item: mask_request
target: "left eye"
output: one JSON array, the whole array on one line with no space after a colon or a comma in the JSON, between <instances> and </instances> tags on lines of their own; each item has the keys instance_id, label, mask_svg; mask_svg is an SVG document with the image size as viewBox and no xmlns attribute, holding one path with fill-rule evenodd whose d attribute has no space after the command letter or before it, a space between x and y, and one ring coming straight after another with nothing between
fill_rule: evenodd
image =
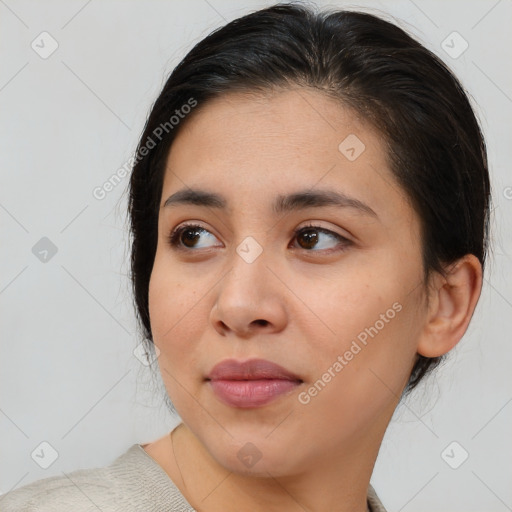
<instances>
[{"instance_id":1,"label":"left eye","mask_svg":"<svg viewBox=\"0 0 512 512\"><path fill-rule=\"evenodd\" d=\"M311 253L314 247L316 252L324 250L328 251L335 250L336 246L340 246L340 250L351 243L348 239L334 232L318 226L311 225L299 229L294 232L294 240L301 241L299 247ZM214 245L205 245L201 246L196 244L204 233L211 237L217 238L202 226L192 224L179 227L172 231L168 238L169 244L174 248L178 250L185 250L198 249L211 247ZM329 246L329 239L334 242Z\"/></svg>"},{"instance_id":2,"label":"left eye","mask_svg":"<svg viewBox=\"0 0 512 512\"><path fill-rule=\"evenodd\" d=\"M304 245L300 247L310 252L312 251L310 249L314 247L320 250L324 250L331 251L336 249L336 246L341 246L340 250L350 243L350 240L334 232L318 226L311 225L299 229L295 231L295 237L298 241L300 240L304 241ZM325 247L326 243L321 244L322 238L334 240L335 244L331 244L331 247Z\"/></svg>"}]
</instances>

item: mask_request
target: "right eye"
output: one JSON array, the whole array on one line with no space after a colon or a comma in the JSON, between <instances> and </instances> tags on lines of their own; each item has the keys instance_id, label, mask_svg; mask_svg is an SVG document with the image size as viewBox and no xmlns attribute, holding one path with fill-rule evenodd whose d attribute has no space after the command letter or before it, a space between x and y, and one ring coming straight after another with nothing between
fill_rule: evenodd
<instances>
[{"instance_id":1,"label":"right eye","mask_svg":"<svg viewBox=\"0 0 512 512\"><path fill-rule=\"evenodd\" d=\"M211 237L216 238L208 230L196 224L187 224L179 226L172 231L168 237L169 244L176 250L183 250L198 249L212 247L212 245L200 247L196 245L201 236L208 233Z\"/></svg>"}]
</instances>

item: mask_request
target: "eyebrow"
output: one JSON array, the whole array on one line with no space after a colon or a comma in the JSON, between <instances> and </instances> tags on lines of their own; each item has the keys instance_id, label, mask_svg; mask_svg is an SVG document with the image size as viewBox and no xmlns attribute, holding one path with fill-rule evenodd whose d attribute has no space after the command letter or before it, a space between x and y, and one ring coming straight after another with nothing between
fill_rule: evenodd
<instances>
[{"instance_id":1,"label":"eyebrow","mask_svg":"<svg viewBox=\"0 0 512 512\"><path fill-rule=\"evenodd\" d=\"M362 201L344 194L328 190L304 190L292 193L288 195L278 195L273 204L273 211L275 215L315 207L333 206L353 208L361 212L372 216L378 218L378 216L375 211ZM222 195L201 189L193 188L186 188L178 191L168 197L163 206L163 208L175 206L182 204L188 204L226 210L228 209L228 202Z\"/></svg>"}]
</instances>

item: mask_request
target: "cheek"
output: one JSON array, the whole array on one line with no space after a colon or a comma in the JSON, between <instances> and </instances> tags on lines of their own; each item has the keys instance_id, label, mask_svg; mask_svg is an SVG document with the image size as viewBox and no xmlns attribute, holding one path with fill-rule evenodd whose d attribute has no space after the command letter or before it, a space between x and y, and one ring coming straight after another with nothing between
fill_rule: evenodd
<instances>
[{"instance_id":1,"label":"cheek","mask_svg":"<svg viewBox=\"0 0 512 512\"><path fill-rule=\"evenodd\" d=\"M419 335L416 297L407 291L399 279L392 279L389 275L381 276L367 274L356 279L346 279L342 286L338 283L316 295L314 309L330 330L322 329L326 334L322 336L314 335L313 326L309 327L310 345L308 349L310 360L315 362L311 380L315 382L320 379L320 388L325 381L334 382L325 386L331 388L334 395L325 399L343 400L357 408L357 400L372 398L379 400L393 398L393 394L400 394L404 383L407 379L413 364Z\"/></svg>"},{"instance_id":2,"label":"cheek","mask_svg":"<svg viewBox=\"0 0 512 512\"><path fill-rule=\"evenodd\" d=\"M159 359L174 367L178 367L178 363L186 354L190 354L190 348L189 344L190 334L199 329L198 314L197 310L200 306L199 302L202 295L198 287L187 285L180 276L178 272L169 270L168 266L163 259L157 255L150 280L148 293L149 313L154 343L159 349L161 353Z\"/></svg>"},{"instance_id":3,"label":"cheek","mask_svg":"<svg viewBox=\"0 0 512 512\"><path fill-rule=\"evenodd\" d=\"M353 343L348 339L340 340L340 349L333 351L328 359L329 363L317 367L318 372L298 398L300 410L312 417L321 418L322 429L328 439L361 437L376 424L386 425L396 405L409 374L412 363L410 351L404 350L400 347L401 330L397 323L391 323L373 337L369 336L366 346L357 340Z\"/></svg>"},{"instance_id":4,"label":"cheek","mask_svg":"<svg viewBox=\"0 0 512 512\"><path fill-rule=\"evenodd\" d=\"M158 364L161 376L169 398L178 411L186 416L193 410L194 401L190 399L190 392L195 396L199 373L194 375L189 368L201 368L200 354L192 340L201 338L201 333L204 328L199 319L200 298L205 295L196 287L188 285L184 282L178 271L169 271L169 267L162 258L156 257L149 285L148 296L150 320L154 343L159 350Z\"/></svg>"},{"instance_id":5,"label":"cheek","mask_svg":"<svg viewBox=\"0 0 512 512\"><path fill-rule=\"evenodd\" d=\"M330 343L332 346L332 339L336 340L336 350L342 350L347 342L358 337L363 341L369 330L374 333L373 325L377 322L377 328L379 332L384 330L398 315L399 305L393 308L393 304L401 299L400 283L389 276L389 271L380 273L374 272L366 268L345 272L339 277L335 276L322 286L315 285L307 288L313 291L316 287L315 295L309 294L311 309L315 311L328 329L323 329L326 333L330 331L332 335Z\"/></svg>"}]
</instances>

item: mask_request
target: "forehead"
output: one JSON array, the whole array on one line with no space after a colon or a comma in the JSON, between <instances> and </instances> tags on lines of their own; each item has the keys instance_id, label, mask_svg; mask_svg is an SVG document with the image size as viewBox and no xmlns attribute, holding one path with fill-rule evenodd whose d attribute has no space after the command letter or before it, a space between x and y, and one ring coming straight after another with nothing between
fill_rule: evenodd
<instances>
[{"instance_id":1,"label":"forehead","mask_svg":"<svg viewBox=\"0 0 512 512\"><path fill-rule=\"evenodd\" d=\"M339 142L348 134L356 132L361 136L368 139L371 132L372 140L367 142L382 149L379 134L363 121L357 113L327 95L316 90L296 87L291 89L279 89L265 92L227 93L210 100L194 109L175 139L173 146L179 145L181 139L201 136L201 146L218 152L228 140L233 143L227 148L232 156L236 156L238 148L246 149L250 146L256 147L262 143L271 144L272 152L278 152L280 148L283 153L300 144L300 148L294 148L297 155L302 156L307 150L327 150L329 154L337 154ZM263 158L271 153L267 151L259 155Z\"/></svg>"},{"instance_id":2,"label":"forehead","mask_svg":"<svg viewBox=\"0 0 512 512\"><path fill-rule=\"evenodd\" d=\"M232 202L248 205L247 201L271 202L272 196L300 189L328 188L357 198L375 209L402 215L409 207L405 194L394 178L389 169L385 142L379 132L366 123L354 112L323 93L301 88L258 94L228 93L198 106L180 129L169 152L163 190L163 202L172 193L187 187L219 191Z\"/></svg>"}]
</instances>

